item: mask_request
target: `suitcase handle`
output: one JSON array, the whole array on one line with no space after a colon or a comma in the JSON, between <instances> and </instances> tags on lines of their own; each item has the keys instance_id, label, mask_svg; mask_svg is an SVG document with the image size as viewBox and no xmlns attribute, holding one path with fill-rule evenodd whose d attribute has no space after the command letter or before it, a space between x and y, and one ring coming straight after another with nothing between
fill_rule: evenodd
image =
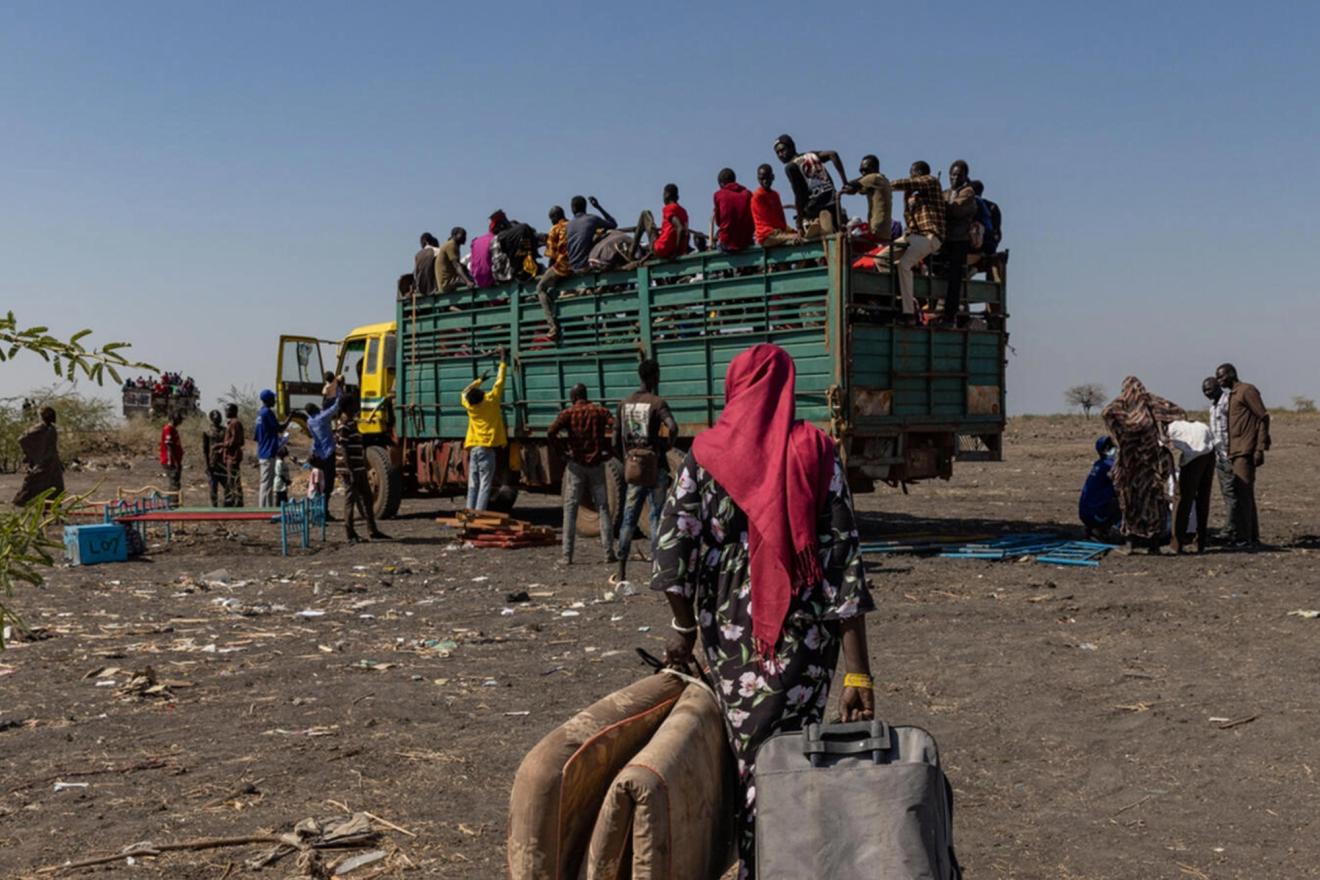
<instances>
[{"instance_id":1,"label":"suitcase handle","mask_svg":"<svg viewBox=\"0 0 1320 880\"><path fill-rule=\"evenodd\" d=\"M814 765L819 765L821 757L828 755L858 755L870 753L875 763L881 763L884 753L891 749L890 727L880 720L826 725L815 723L808 725L803 740L803 754L809 758Z\"/></svg>"}]
</instances>

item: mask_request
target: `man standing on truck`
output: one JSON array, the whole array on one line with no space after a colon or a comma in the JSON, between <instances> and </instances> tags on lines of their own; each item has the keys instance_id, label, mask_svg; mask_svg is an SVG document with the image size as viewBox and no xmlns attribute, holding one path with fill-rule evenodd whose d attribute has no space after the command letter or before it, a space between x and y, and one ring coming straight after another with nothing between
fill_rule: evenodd
<instances>
[{"instance_id":1,"label":"man standing on truck","mask_svg":"<svg viewBox=\"0 0 1320 880\"><path fill-rule=\"evenodd\" d=\"M752 194L751 209L754 225L756 242L765 248L800 243L801 238L787 223L780 196L773 188L774 176L772 167L768 164L761 164L757 171L757 178L760 185Z\"/></svg>"},{"instance_id":2,"label":"man standing on truck","mask_svg":"<svg viewBox=\"0 0 1320 880\"><path fill-rule=\"evenodd\" d=\"M344 480L345 494L344 514L347 541L354 544L361 540L354 528L356 512L360 510L367 520L370 539L381 540L390 537L378 529L374 515L374 501L368 479L365 445L357 426L358 400L351 398L342 402L340 408L340 421L336 431L338 455L338 468Z\"/></svg>"},{"instance_id":3,"label":"man standing on truck","mask_svg":"<svg viewBox=\"0 0 1320 880\"><path fill-rule=\"evenodd\" d=\"M848 179L840 156L834 151L799 152L792 137L786 134L779 137L774 146L775 154L784 165L786 176L793 190L797 213L796 222L799 233L810 239L832 234L842 227L842 216L839 208L838 193L825 163L833 162L841 181Z\"/></svg>"},{"instance_id":4,"label":"man standing on truck","mask_svg":"<svg viewBox=\"0 0 1320 880\"><path fill-rule=\"evenodd\" d=\"M976 218L978 210L975 191L970 184L968 163L963 160L956 160L950 167L950 187L942 193L946 208L946 233L941 249L941 254L944 260L946 288L941 325L951 327L956 325L961 302L968 255L971 251L971 224Z\"/></svg>"},{"instance_id":5,"label":"man standing on truck","mask_svg":"<svg viewBox=\"0 0 1320 880\"><path fill-rule=\"evenodd\" d=\"M562 553L561 564L568 565L572 563L575 546L576 526L580 497L584 487L589 489L599 512L601 540L607 563L617 562L614 550L612 522L609 507L606 463L612 456L609 433L611 414L605 407L589 402L586 384L578 383L570 391L571 405L560 413L547 431L547 439L557 441L561 432L567 432L560 450L567 460L562 482L563 518Z\"/></svg>"},{"instance_id":6,"label":"man standing on truck","mask_svg":"<svg viewBox=\"0 0 1320 880\"><path fill-rule=\"evenodd\" d=\"M861 193L866 196L868 204L868 242L872 247L890 244L892 234L892 187L887 177L881 173L878 157L874 155L865 155L862 160L859 169L859 179L844 184L843 193Z\"/></svg>"},{"instance_id":7,"label":"man standing on truck","mask_svg":"<svg viewBox=\"0 0 1320 880\"><path fill-rule=\"evenodd\" d=\"M466 267L461 263L461 249L467 238L467 231L461 227L456 227L451 230L451 236L439 250L435 259L435 270L437 287L440 293L449 293L455 291L461 285L476 286Z\"/></svg>"},{"instance_id":8,"label":"man standing on truck","mask_svg":"<svg viewBox=\"0 0 1320 880\"><path fill-rule=\"evenodd\" d=\"M495 383L488 394L480 387L490 374L484 373L462 390L461 401L468 415L468 426L464 445L468 450L468 483L467 508L474 510L487 510L496 470L498 450L507 446L507 435L501 409L501 403L506 377L506 349L501 345L498 350L499 364Z\"/></svg>"},{"instance_id":9,"label":"man standing on truck","mask_svg":"<svg viewBox=\"0 0 1320 880\"><path fill-rule=\"evenodd\" d=\"M667 453L678 437L678 426L666 402L657 394L660 377L659 365L655 360L645 359L637 367L642 387L620 403L615 423L615 446L623 461L627 492L623 510L618 556L618 572L612 583L626 581L626 570L633 534L643 506L650 500L650 530L653 559L658 536L660 515L664 505L669 475ZM666 436L660 436L663 426Z\"/></svg>"},{"instance_id":10,"label":"man standing on truck","mask_svg":"<svg viewBox=\"0 0 1320 880\"><path fill-rule=\"evenodd\" d=\"M240 508L244 506L244 496L240 472L245 442L245 429L238 417L238 406L231 403L226 406L225 413L227 420L224 436L221 445L221 461L225 470L225 506Z\"/></svg>"},{"instance_id":11,"label":"man standing on truck","mask_svg":"<svg viewBox=\"0 0 1320 880\"><path fill-rule=\"evenodd\" d=\"M415 256L415 264L414 277L416 294L421 295L429 295L436 292L435 260L439 250L439 243L435 236L428 232L424 232L420 237L421 248Z\"/></svg>"},{"instance_id":12,"label":"man standing on truck","mask_svg":"<svg viewBox=\"0 0 1320 880\"><path fill-rule=\"evenodd\" d=\"M917 160L910 168L909 177L893 181L892 189L905 193L905 234L894 244L904 250L896 266L902 304L903 323L916 323L916 314L913 287L913 269L925 258L939 252L945 235L945 206L939 180L931 175L929 163Z\"/></svg>"},{"instance_id":13,"label":"man standing on truck","mask_svg":"<svg viewBox=\"0 0 1320 880\"><path fill-rule=\"evenodd\" d=\"M558 341L560 330L555 314L551 295L559 282L571 276L573 272L568 253L567 240L569 223L561 206L556 205L551 208L548 215L551 226L546 238L545 251L547 267L537 284L538 299L545 315L548 327L548 336L553 341Z\"/></svg>"},{"instance_id":14,"label":"man standing on truck","mask_svg":"<svg viewBox=\"0 0 1320 880\"><path fill-rule=\"evenodd\" d=\"M567 255L570 266L573 271L581 271L587 269L590 252L598 232L617 228L617 222L600 204L595 195L587 199L577 194L571 199L570 208L573 216L566 229ZM587 213L588 200L601 216Z\"/></svg>"},{"instance_id":15,"label":"man standing on truck","mask_svg":"<svg viewBox=\"0 0 1320 880\"><path fill-rule=\"evenodd\" d=\"M178 428L183 420L183 412L174 412L163 427L160 442L160 462L165 471L169 491L175 495L175 503L179 504L181 500L181 473L184 450Z\"/></svg>"}]
</instances>

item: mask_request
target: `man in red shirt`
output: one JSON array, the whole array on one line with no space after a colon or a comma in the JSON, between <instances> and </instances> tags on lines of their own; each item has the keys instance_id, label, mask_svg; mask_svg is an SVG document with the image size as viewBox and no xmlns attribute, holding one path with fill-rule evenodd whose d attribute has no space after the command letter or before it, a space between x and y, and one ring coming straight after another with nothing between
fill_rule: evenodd
<instances>
[{"instance_id":1,"label":"man in red shirt","mask_svg":"<svg viewBox=\"0 0 1320 880\"><path fill-rule=\"evenodd\" d=\"M768 164L763 164L758 167L757 178L760 185L752 194L750 206L756 242L765 248L800 243L802 239L787 223L780 196L772 187L775 177L772 167Z\"/></svg>"},{"instance_id":2,"label":"man in red shirt","mask_svg":"<svg viewBox=\"0 0 1320 880\"><path fill-rule=\"evenodd\" d=\"M160 463L164 467L168 482L168 489L172 493L181 493L181 475L183 448L178 428L183 420L183 414L176 412L163 427L160 442ZM176 494L175 503L179 503L182 499Z\"/></svg>"},{"instance_id":3,"label":"man in red shirt","mask_svg":"<svg viewBox=\"0 0 1320 880\"><path fill-rule=\"evenodd\" d=\"M714 194L714 220L717 231L716 235L717 247L724 252L735 252L744 250L753 244L754 226L751 211L752 193L737 182L735 172L729 168L723 168L718 175L719 190Z\"/></svg>"},{"instance_id":4,"label":"man in red shirt","mask_svg":"<svg viewBox=\"0 0 1320 880\"><path fill-rule=\"evenodd\" d=\"M679 203L679 191L676 184L668 183L663 190L664 207L660 226L658 230L650 211L643 211L638 223L634 250L639 252L641 235L645 232L651 243L651 254L662 259L671 259L689 252L689 222L688 213Z\"/></svg>"}]
</instances>

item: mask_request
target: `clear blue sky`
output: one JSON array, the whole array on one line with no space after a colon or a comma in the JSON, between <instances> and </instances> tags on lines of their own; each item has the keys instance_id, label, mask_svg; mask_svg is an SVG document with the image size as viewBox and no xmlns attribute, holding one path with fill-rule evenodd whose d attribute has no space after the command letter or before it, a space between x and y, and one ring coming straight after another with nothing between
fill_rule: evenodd
<instances>
[{"instance_id":1,"label":"clear blue sky","mask_svg":"<svg viewBox=\"0 0 1320 880\"><path fill-rule=\"evenodd\" d=\"M420 230L477 229L497 206L542 227L547 206L591 193L621 219L658 206L663 183L677 181L695 218L706 216L717 169L728 164L747 182L784 130L806 148L839 150L851 172L868 151L894 176L920 157L941 168L964 157L1004 211L1011 291L1010 411L1059 411L1066 385L1099 380L1113 392L1128 372L1178 402L1197 403L1200 378L1228 359L1277 406L1297 394L1320 398L1320 290L1304 259L1316 252L1320 190L1314 169L1320 135L1319 14L1313 4L1138 3L806 4L798 3L530 4L7 3L0 58L0 306L66 333L93 326L99 339L130 339L142 358L198 377L208 400L231 384L269 385L280 330L339 336L352 325L391 317L394 278L410 269ZM21 360L0 370L0 397L52 381L39 361Z\"/></svg>"}]
</instances>

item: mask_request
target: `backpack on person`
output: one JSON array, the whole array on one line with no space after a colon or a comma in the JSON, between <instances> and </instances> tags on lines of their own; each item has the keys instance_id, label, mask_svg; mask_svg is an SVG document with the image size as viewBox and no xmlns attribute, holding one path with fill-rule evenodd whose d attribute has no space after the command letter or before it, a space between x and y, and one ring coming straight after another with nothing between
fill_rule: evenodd
<instances>
[{"instance_id":1,"label":"backpack on person","mask_svg":"<svg viewBox=\"0 0 1320 880\"><path fill-rule=\"evenodd\" d=\"M759 880L798 880L817 877L835 880L961 880L961 870L954 853L952 788L940 766L937 745L929 733L918 727L893 727L879 720L832 725L810 724L803 730L772 735L759 749L755 771L757 872Z\"/></svg>"}]
</instances>

